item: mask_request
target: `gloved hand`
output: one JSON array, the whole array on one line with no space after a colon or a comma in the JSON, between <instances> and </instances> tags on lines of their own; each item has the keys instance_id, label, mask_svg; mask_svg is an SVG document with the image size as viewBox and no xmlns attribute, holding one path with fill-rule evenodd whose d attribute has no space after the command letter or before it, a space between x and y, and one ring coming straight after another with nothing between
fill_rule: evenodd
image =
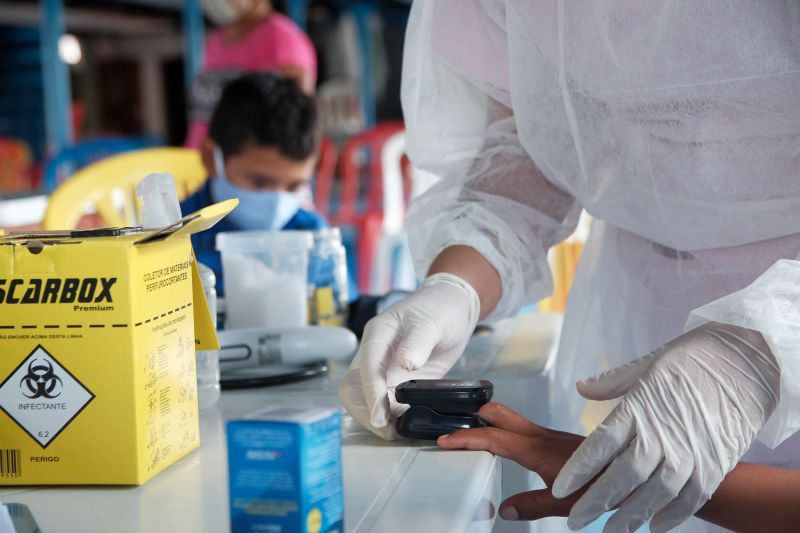
<instances>
[{"instance_id":1,"label":"gloved hand","mask_svg":"<svg viewBox=\"0 0 800 533\"><path fill-rule=\"evenodd\" d=\"M470 284L456 276L444 272L428 277L416 292L368 322L358 351L339 389L339 399L353 417L361 424L386 440L395 439L394 421L408 407L394 402L394 388L402 382L413 379L438 379L445 375L460 357L476 325L480 310L479 297Z\"/></svg>"},{"instance_id":2,"label":"gloved hand","mask_svg":"<svg viewBox=\"0 0 800 533\"><path fill-rule=\"evenodd\" d=\"M563 467L553 485L553 495L562 498L571 494L606 469L571 509L568 525L573 529L581 528L621 502L620 509L608 520L605 531L633 531L652 518L650 529L655 533L666 531L678 525L699 510L738 461L776 406L779 398L780 370L766 343L758 332L734 326L709 323L686 333L649 355L579 383L579 392L588 399L605 400L622 396L621 402L597 429L589 435Z\"/></svg>"}]
</instances>

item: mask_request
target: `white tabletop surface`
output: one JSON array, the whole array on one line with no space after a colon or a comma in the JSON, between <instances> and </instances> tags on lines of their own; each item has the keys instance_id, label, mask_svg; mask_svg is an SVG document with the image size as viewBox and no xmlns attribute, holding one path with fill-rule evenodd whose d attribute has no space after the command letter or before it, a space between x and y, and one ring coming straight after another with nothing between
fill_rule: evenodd
<instances>
[{"instance_id":1,"label":"white tabletop surface","mask_svg":"<svg viewBox=\"0 0 800 533\"><path fill-rule=\"evenodd\" d=\"M201 412L201 446L141 487L0 487L0 503L27 504L43 533L140 532L224 532L229 530L227 471L224 422L270 404L339 406L335 395L337 378L344 370L334 368L333 375L290 385L241 391L225 391L218 405ZM345 417L343 448L346 530L351 532L466 531L491 531L500 497L500 460L485 452L447 452L425 443L386 443L359 428L349 417Z\"/></svg>"},{"instance_id":2,"label":"white tabletop surface","mask_svg":"<svg viewBox=\"0 0 800 533\"><path fill-rule=\"evenodd\" d=\"M201 446L141 487L0 487L0 503L22 503L28 505L43 533L140 532L228 532L227 462L224 431L225 420L236 418L264 406L280 404L339 407L335 388L344 370L334 365L329 376L284 386L224 392L218 405L201 412ZM502 491L505 496L530 488L534 481L527 472L486 452L443 451L426 443L386 443L359 428L348 415L343 418L343 447L346 531L356 532L491 532ZM478 353L467 354L456 375L493 379L497 398L536 420L546 415L547 381L542 374L552 353L560 321L552 317L534 315L515 321L498 336L504 346L478 345ZM520 531L528 526L498 520L496 531ZM485 364L483 350L499 353L492 367Z\"/></svg>"}]
</instances>

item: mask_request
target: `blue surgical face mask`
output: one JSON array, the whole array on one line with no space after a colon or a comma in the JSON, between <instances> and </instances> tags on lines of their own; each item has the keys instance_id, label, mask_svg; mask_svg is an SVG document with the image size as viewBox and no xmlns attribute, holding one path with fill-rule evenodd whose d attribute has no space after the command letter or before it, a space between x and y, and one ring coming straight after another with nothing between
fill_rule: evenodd
<instances>
[{"instance_id":1,"label":"blue surgical face mask","mask_svg":"<svg viewBox=\"0 0 800 533\"><path fill-rule=\"evenodd\" d=\"M300 197L297 193L254 190L249 190L238 187L230 183L225 172L223 155L220 148L216 147L214 152L215 176L210 183L212 199L217 202L233 198L239 198L239 205L227 215L228 219L239 228L245 230L281 230L298 211L300 204Z\"/></svg>"}]
</instances>

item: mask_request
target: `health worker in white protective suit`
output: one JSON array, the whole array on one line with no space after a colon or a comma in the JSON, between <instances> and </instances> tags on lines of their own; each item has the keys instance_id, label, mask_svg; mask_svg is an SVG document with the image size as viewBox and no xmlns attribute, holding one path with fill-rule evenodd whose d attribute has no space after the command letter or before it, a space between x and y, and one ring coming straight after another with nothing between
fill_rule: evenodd
<instances>
[{"instance_id":1,"label":"health worker in white protective suit","mask_svg":"<svg viewBox=\"0 0 800 533\"><path fill-rule=\"evenodd\" d=\"M792 467L800 463L800 362L800 196L800 3L794 0L610 0L574 2L559 0L441 0L414 2L405 47L403 94L409 153L415 164L443 178L411 206L408 234L418 273L429 274L418 291L369 322L358 354L340 389L340 398L354 418L385 439L394 438L393 422L403 409L393 399L393 387L408 379L442 377L458 359L477 321L513 315L519 307L547 296L552 287L546 251L572 232L582 207L595 218L570 295L555 369L556 393L553 420L572 431L586 402L575 390L576 381L605 369L606 373L580 383L583 397L619 401L615 409L570 458L551 487L555 497L566 497L606 469L572 508L569 526L579 528L620 503L613 527L628 531L651 519L651 529L661 532L681 524L701 507L740 458Z\"/></svg>"}]
</instances>

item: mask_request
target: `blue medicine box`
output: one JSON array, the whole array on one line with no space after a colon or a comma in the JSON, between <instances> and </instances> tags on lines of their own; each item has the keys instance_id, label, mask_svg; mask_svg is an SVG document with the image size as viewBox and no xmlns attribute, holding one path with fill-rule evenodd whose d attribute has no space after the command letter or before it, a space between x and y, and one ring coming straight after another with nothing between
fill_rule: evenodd
<instances>
[{"instance_id":1,"label":"blue medicine box","mask_svg":"<svg viewBox=\"0 0 800 533\"><path fill-rule=\"evenodd\" d=\"M342 477L340 414L334 409L318 408L271 407L238 420L228 421L227 428L231 528L233 533L344 533L343 519L344 511Z\"/></svg>"}]
</instances>

